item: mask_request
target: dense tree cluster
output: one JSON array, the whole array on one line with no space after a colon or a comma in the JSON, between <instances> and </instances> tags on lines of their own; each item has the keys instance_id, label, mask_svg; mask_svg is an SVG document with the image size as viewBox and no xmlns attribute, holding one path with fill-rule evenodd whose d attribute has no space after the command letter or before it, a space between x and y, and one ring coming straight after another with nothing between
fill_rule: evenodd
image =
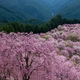
<instances>
[{"instance_id":1,"label":"dense tree cluster","mask_svg":"<svg viewBox=\"0 0 80 80\"><path fill-rule=\"evenodd\" d=\"M33 34L33 32L28 33L30 34L23 32L24 33L17 32L19 33L10 32L12 33L7 34L3 32L0 32L0 80L80 80L80 24L66 24L64 25L59 25L57 28L53 29L52 30L45 33L35 34Z\"/></svg>"},{"instance_id":2,"label":"dense tree cluster","mask_svg":"<svg viewBox=\"0 0 80 80\"><path fill-rule=\"evenodd\" d=\"M18 32L28 32L28 33L32 31L34 33L39 33L43 32L44 33L51 30L52 29L57 28L58 25L67 24L71 24L80 23L80 20L76 19L70 19L62 18L61 14L58 15L54 17L48 22L44 24L43 23L40 27L38 24L34 25L30 24L27 23L26 25L20 24L16 21L16 22L9 23L5 26L4 27L0 27L0 31L3 31L8 33L13 32L17 33ZM4 21L6 21L5 19Z\"/></svg>"}]
</instances>

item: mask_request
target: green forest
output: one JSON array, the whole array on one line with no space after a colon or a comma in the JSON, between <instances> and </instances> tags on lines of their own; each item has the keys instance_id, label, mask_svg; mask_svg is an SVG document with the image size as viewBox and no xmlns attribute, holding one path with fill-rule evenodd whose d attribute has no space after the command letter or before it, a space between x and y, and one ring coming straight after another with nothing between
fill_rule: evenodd
<instances>
[{"instance_id":1,"label":"green forest","mask_svg":"<svg viewBox=\"0 0 80 80\"><path fill-rule=\"evenodd\" d=\"M27 32L30 33L30 32L33 32L33 33L41 33L42 31L44 33L51 30L51 29L57 28L58 25L63 25L63 24L76 24L76 23L80 23L80 20L79 19L66 19L66 18L62 18L62 15L60 14L55 16L55 17L52 17L52 19L49 22L46 22L47 23L40 21L39 20L37 21L37 19L32 19L31 20L30 19L21 23L21 22L15 21L15 22L10 22L6 20L1 20L0 22L1 22L0 25L1 26L1 24L6 24L5 26L2 27L0 27L0 31L3 31L7 33L14 32L17 33L17 32ZM35 20L35 22L33 22ZM2 22L1 21L2 21ZM25 23L25 24L24 24Z\"/></svg>"}]
</instances>

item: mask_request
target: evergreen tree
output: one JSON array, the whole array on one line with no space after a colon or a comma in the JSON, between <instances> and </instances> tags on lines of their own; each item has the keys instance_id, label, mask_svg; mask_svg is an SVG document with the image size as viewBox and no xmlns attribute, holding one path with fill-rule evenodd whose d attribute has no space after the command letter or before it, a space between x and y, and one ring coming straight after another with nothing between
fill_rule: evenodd
<instances>
[{"instance_id":1,"label":"evergreen tree","mask_svg":"<svg viewBox=\"0 0 80 80\"><path fill-rule=\"evenodd\" d=\"M34 28L34 33L38 33L39 31L39 27L37 23Z\"/></svg>"},{"instance_id":2,"label":"evergreen tree","mask_svg":"<svg viewBox=\"0 0 80 80\"><path fill-rule=\"evenodd\" d=\"M22 24L20 24L21 30L20 28L21 32L23 32L25 31L25 26Z\"/></svg>"},{"instance_id":3,"label":"evergreen tree","mask_svg":"<svg viewBox=\"0 0 80 80\"><path fill-rule=\"evenodd\" d=\"M3 30L8 33L12 32L11 31L7 25L5 26L7 27L3 27Z\"/></svg>"},{"instance_id":4,"label":"evergreen tree","mask_svg":"<svg viewBox=\"0 0 80 80\"><path fill-rule=\"evenodd\" d=\"M33 33L34 29L34 26L29 24L28 23L25 27L25 32L29 32L28 33L32 31Z\"/></svg>"},{"instance_id":5,"label":"evergreen tree","mask_svg":"<svg viewBox=\"0 0 80 80\"><path fill-rule=\"evenodd\" d=\"M0 25L1 27L1 22Z\"/></svg>"},{"instance_id":6,"label":"evergreen tree","mask_svg":"<svg viewBox=\"0 0 80 80\"><path fill-rule=\"evenodd\" d=\"M14 32L15 31L12 25L10 25L8 26L11 32Z\"/></svg>"}]
</instances>

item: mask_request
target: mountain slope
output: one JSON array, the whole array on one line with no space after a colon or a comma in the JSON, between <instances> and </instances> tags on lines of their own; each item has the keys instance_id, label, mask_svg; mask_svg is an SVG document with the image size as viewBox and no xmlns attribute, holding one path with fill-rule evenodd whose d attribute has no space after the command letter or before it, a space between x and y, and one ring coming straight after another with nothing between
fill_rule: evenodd
<instances>
[{"instance_id":1,"label":"mountain slope","mask_svg":"<svg viewBox=\"0 0 80 80\"><path fill-rule=\"evenodd\" d=\"M76 0L64 8L59 12L57 13L61 13L63 17L69 18L73 18L71 19L76 18L80 19L80 3L79 5L80 1L80 0Z\"/></svg>"},{"instance_id":2,"label":"mountain slope","mask_svg":"<svg viewBox=\"0 0 80 80\"><path fill-rule=\"evenodd\" d=\"M74 1L75 0L53 0L51 4L53 11L54 15L55 14L68 5Z\"/></svg>"},{"instance_id":3,"label":"mountain slope","mask_svg":"<svg viewBox=\"0 0 80 80\"><path fill-rule=\"evenodd\" d=\"M35 26L37 23L40 27L40 25L47 23L41 20L35 19L31 18L33 19L31 19L20 21L19 20L20 25L21 23L25 25L28 23L29 24L31 24Z\"/></svg>"},{"instance_id":4,"label":"mountain slope","mask_svg":"<svg viewBox=\"0 0 80 80\"><path fill-rule=\"evenodd\" d=\"M9 20L10 21L19 21L20 20L29 19L31 16L18 11L8 7L1 4L0 5L0 20L5 19Z\"/></svg>"},{"instance_id":5,"label":"mountain slope","mask_svg":"<svg viewBox=\"0 0 80 80\"><path fill-rule=\"evenodd\" d=\"M49 5L51 5L53 1L54 0L37 0L40 1Z\"/></svg>"},{"instance_id":6,"label":"mountain slope","mask_svg":"<svg viewBox=\"0 0 80 80\"><path fill-rule=\"evenodd\" d=\"M50 9L48 5L47 7L47 5L40 2L36 0L31 0L27 1L27 2L21 9L22 11L27 13L28 14L29 14L34 17L41 20L45 20L50 18L51 17L52 17L51 13L52 13L51 9Z\"/></svg>"},{"instance_id":7,"label":"mountain slope","mask_svg":"<svg viewBox=\"0 0 80 80\"><path fill-rule=\"evenodd\" d=\"M58 12L65 7L74 1L75 0L37 0L40 1L49 5L51 8L54 15L55 16L57 12Z\"/></svg>"},{"instance_id":8,"label":"mountain slope","mask_svg":"<svg viewBox=\"0 0 80 80\"><path fill-rule=\"evenodd\" d=\"M5 1L1 0L0 0L0 4L1 3L10 7L15 8L15 9L23 12L36 18L42 20L46 20L51 18L52 16L52 12L51 7L48 7L50 6L45 3L43 3L39 0L40 1L36 0L3 0Z\"/></svg>"}]
</instances>

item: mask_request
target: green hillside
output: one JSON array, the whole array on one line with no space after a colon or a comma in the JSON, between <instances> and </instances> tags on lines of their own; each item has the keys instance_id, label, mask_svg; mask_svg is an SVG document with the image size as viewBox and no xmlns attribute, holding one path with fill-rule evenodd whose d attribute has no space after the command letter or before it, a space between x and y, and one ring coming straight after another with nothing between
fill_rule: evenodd
<instances>
[{"instance_id":1,"label":"green hillside","mask_svg":"<svg viewBox=\"0 0 80 80\"><path fill-rule=\"evenodd\" d=\"M69 18L73 18L71 19L75 18L80 19L80 0L76 0L64 8L59 12L57 13L61 13L63 17Z\"/></svg>"},{"instance_id":2,"label":"green hillside","mask_svg":"<svg viewBox=\"0 0 80 80\"><path fill-rule=\"evenodd\" d=\"M53 12L56 16L57 11L58 12L65 7L74 1L75 0L53 0L51 4L53 11Z\"/></svg>"},{"instance_id":3,"label":"green hillside","mask_svg":"<svg viewBox=\"0 0 80 80\"><path fill-rule=\"evenodd\" d=\"M30 19L21 21L19 21L20 25L21 23L25 25L28 23L29 24L35 25L38 24L39 26L46 23L47 22L41 21L43 20L33 19L34 18Z\"/></svg>"},{"instance_id":4,"label":"green hillside","mask_svg":"<svg viewBox=\"0 0 80 80\"><path fill-rule=\"evenodd\" d=\"M22 12L18 11L8 7L1 4L0 5L0 20L7 19L5 20L14 21L18 21L26 19L29 19L31 16Z\"/></svg>"},{"instance_id":5,"label":"green hillside","mask_svg":"<svg viewBox=\"0 0 80 80\"><path fill-rule=\"evenodd\" d=\"M1 0L0 0L0 4L1 3L8 6L13 8L19 11L21 11L25 13L26 14L30 15L35 18L46 21L50 19L51 19L52 15L52 10L50 6L45 3L40 2L42 1L34 0L23 0L25 1L21 0L3 0L5 1Z\"/></svg>"},{"instance_id":6,"label":"green hillside","mask_svg":"<svg viewBox=\"0 0 80 80\"><path fill-rule=\"evenodd\" d=\"M19 20L25 20L30 18L36 18L36 19L40 19L40 20L49 21L51 19L51 17L53 17L54 16L61 13L63 17L66 17L66 18L77 18L80 19L79 13L80 13L80 4L79 3L80 3L80 0L51 0L49 1L49 0L0 0L0 2L1 4L6 5L6 6L3 7L1 7L2 5L0 6L0 17L1 17L1 19L4 19L4 18L10 20L10 21L15 21L16 20L16 21L19 21ZM8 7L6 7L7 5ZM13 10L16 9L16 10ZM4 8L5 7L5 9ZM10 8L9 8L10 7ZM8 9L7 8L8 8ZM13 9L12 9L13 8Z\"/></svg>"},{"instance_id":7,"label":"green hillside","mask_svg":"<svg viewBox=\"0 0 80 80\"><path fill-rule=\"evenodd\" d=\"M43 21L38 19L31 18L31 19L24 20L18 21L20 24L27 25L25 24L30 24L36 26L34 25L39 25L39 26L46 23L46 22ZM1 20L0 21L0 27L4 27L6 24L11 23L11 22L5 19ZM14 20L14 22L15 22L15 21Z\"/></svg>"},{"instance_id":8,"label":"green hillside","mask_svg":"<svg viewBox=\"0 0 80 80\"><path fill-rule=\"evenodd\" d=\"M52 11L54 17L55 16L57 12L58 12L65 7L75 1L73 0L37 0L47 4L51 7Z\"/></svg>"}]
</instances>

